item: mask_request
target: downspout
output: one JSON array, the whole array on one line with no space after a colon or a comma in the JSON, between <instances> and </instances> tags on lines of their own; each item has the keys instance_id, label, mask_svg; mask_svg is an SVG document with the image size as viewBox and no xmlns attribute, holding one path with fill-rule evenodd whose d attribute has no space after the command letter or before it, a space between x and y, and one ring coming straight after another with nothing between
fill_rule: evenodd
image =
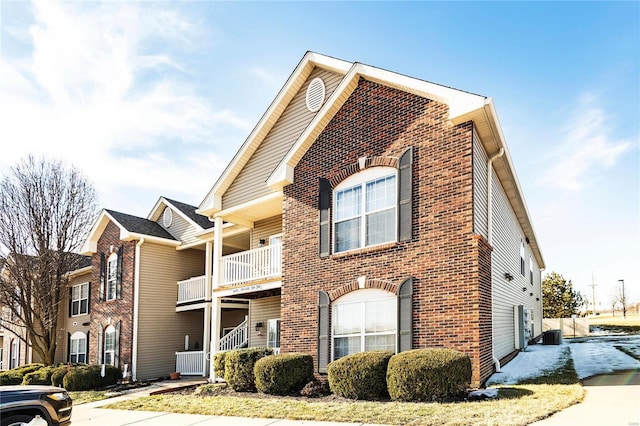
<instances>
[{"instance_id":1,"label":"downspout","mask_svg":"<svg viewBox=\"0 0 640 426\"><path fill-rule=\"evenodd\" d=\"M137 369L138 347L138 335L139 313L139 299L140 277L140 259L141 247L145 240L144 238L141 238L136 245L135 261L134 292L133 321L132 357L131 367L132 381L137 381Z\"/></svg>"},{"instance_id":2,"label":"downspout","mask_svg":"<svg viewBox=\"0 0 640 426\"><path fill-rule=\"evenodd\" d=\"M487 226L488 244L493 248L493 227L492 188L492 182L493 162L504 154L504 149L502 146L497 153L490 157L487 163L487 188L488 192L487 207ZM492 358L495 365L496 372L500 372L501 368L499 360L495 357L494 346L495 339L494 332L494 307L495 305L494 300L493 277L492 278L491 298L492 302Z\"/></svg>"}]
</instances>

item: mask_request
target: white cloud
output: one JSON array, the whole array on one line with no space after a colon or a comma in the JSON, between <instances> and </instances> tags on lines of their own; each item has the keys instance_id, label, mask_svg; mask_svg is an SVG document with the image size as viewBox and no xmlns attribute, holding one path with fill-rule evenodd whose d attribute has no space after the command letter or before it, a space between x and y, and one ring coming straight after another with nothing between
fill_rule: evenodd
<instances>
[{"instance_id":1,"label":"white cloud","mask_svg":"<svg viewBox=\"0 0 640 426\"><path fill-rule=\"evenodd\" d=\"M145 189L153 199L162 194L183 194L193 200L202 198L226 163L212 152L223 149L215 143L226 140L226 132L245 132L252 126L234 112L217 108L199 91L177 52L194 47L189 40L198 39L199 28L195 28L185 17L169 9L170 4L118 3L45 2L34 2L33 21L29 29L13 28L13 34L28 34L30 39L19 39L5 32L3 43L30 43L31 53L0 57L0 114L3 124L0 128L3 154L0 158L0 170L4 170L28 154L53 156L70 162L81 168L96 184L108 208L112 204L126 205L127 187L133 192Z\"/></svg>"},{"instance_id":2,"label":"white cloud","mask_svg":"<svg viewBox=\"0 0 640 426\"><path fill-rule=\"evenodd\" d=\"M611 130L607 125L607 117L605 111L598 106L598 100L593 94L587 94L580 99L577 106L572 113L567 123L563 136L552 154L551 163L540 178L539 183L551 185L558 188L574 191L580 190L585 186L585 182L595 173L613 167L621 155L634 146L634 142L626 140L617 140L613 138Z\"/></svg>"}]
</instances>

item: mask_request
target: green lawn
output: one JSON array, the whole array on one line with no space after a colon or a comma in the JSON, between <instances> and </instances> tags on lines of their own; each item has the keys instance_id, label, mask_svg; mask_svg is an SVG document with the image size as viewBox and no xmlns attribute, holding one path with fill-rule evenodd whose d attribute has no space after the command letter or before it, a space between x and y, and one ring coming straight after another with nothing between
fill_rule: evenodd
<instances>
[{"instance_id":1,"label":"green lawn","mask_svg":"<svg viewBox=\"0 0 640 426\"><path fill-rule=\"evenodd\" d=\"M636 334L640 334L640 315L628 313L625 319L621 312L615 316L609 315L598 315L589 317L590 332L593 332L597 330L614 333Z\"/></svg>"},{"instance_id":2,"label":"green lawn","mask_svg":"<svg viewBox=\"0 0 640 426\"><path fill-rule=\"evenodd\" d=\"M341 400L317 402L293 398L266 398L223 396L161 395L134 399L108 405L107 408L213 415L327 421L368 423L396 425L484 425L488 424L505 425L525 425L548 416L582 400L585 391L579 384L565 385L532 384L524 385L504 386L500 388L499 397L493 400L470 402L444 403L417 403L383 402Z\"/></svg>"}]
</instances>

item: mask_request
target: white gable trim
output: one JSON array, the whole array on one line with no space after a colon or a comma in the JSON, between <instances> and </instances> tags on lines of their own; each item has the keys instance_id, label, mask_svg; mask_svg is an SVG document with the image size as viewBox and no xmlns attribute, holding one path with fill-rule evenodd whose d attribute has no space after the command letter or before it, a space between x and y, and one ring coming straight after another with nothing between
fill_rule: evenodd
<instances>
[{"instance_id":1,"label":"white gable trim","mask_svg":"<svg viewBox=\"0 0 640 426\"><path fill-rule=\"evenodd\" d=\"M453 121L458 117L483 108L486 98L482 96L472 94L388 71L359 63L355 63L327 101L295 143L291 149L276 168L267 181L268 185L277 190L281 190L284 186L293 183L293 170L297 164L322 131L354 91L361 77L374 82L449 105L449 119Z\"/></svg>"},{"instance_id":2,"label":"white gable trim","mask_svg":"<svg viewBox=\"0 0 640 426\"><path fill-rule=\"evenodd\" d=\"M188 216L180 209L173 205L170 201L163 197L160 197L152 209L147 217L147 219L155 222L159 218L163 211L163 206L170 207L174 213L176 213L181 217L191 224L195 226L200 230L204 229L199 224L194 221Z\"/></svg>"},{"instance_id":3,"label":"white gable trim","mask_svg":"<svg viewBox=\"0 0 640 426\"><path fill-rule=\"evenodd\" d=\"M178 247L181 242L173 240L143 234L130 232L116 220L107 211L103 209L94 224L80 252L83 255L91 255L97 252L97 243L109 221L113 222L119 228L120 232L119 239L123 241L138 240L142 238L148 241L152 241L161 244Z\"/></svg>"},{"instance_id":4,"label":"white gable trim","mask_svg":"<svg viewBox=\"0 0 640 426\"><path fill-rule=\"evenodd\" d=\"M203 215L210 217L216 212L222 210L222 196L226 191L267 135L306 80L316 66L341 74L345 74L351 66L351 63L312 52L307 52L264 114L202 202L196 212Z\"/></svg>"}]
</instances>

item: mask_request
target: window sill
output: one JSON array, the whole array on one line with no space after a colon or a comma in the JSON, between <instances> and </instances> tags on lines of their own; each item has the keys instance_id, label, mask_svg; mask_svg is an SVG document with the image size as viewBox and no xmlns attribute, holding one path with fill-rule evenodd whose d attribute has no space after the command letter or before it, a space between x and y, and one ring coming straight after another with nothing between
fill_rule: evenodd
<instances>
[{"instance_id":1,"label":"window sill","mask_svg":"<svg viewBox=\"0 0 640 426\"><path fill-rule=\"evenodd\" d=\"M366 254L374 252L381 251L396 247L400 245L399 243L394 241L394 242L385 243L373 246L366 247L332 254L330 257L332 259L337 259Z\"/></svg>"}]
</instances>

